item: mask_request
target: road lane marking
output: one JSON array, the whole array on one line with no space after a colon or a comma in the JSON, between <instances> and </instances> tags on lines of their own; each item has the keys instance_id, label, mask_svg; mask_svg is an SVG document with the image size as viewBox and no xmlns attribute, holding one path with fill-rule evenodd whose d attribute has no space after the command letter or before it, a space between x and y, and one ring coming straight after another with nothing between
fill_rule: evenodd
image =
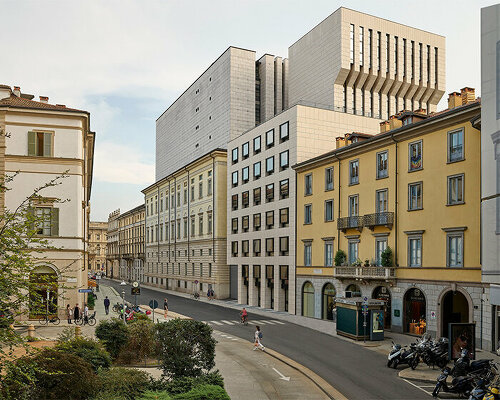
<instances>
[{"instance_id":1,"label":"road lane marking","mask_svg":"<svg viewBox=\"0 0 500 400\"><path fill-rule=\"evenodd\" d=\"M229 325L233 325L233 322L225 320L222 320L220 321Z\"/></svg>"},{"instance_id":2,"label":"road lane marking","mask_svg":"<svg viewBox=\"0 0 500 400\"><path fill-rule=\"evenodd\" d=\"M429 392L417 385L411 382L406 379L402 378L402 380L403 380L409 384L417 388L427 394L431 396L432 396L432 393Z\"/></svg>"},{"instance_id":3,"label":"road lane marking","mask_svg":"<svg viewBox=\"0 0 500 400\"><path fill-rule=\"evenodd\" d=\"M273 319L275 320L272 320L273 322L281 325L285 325L285 323L281 321L277 320Z\"/></svg>"},{"instance_id":4,"label":"road lane marking","mask_svg":"<svg viewBox=\"0 0 500 400\"><path fill-rule=\"evenodd\" d=\"M264 322L271 325L275 325L275 323L270 320L265 320Z\"/></svg>"},{"instance_id":5,"label":"road lane marking","mask_svg":"<svg viewBox=\"0 0 500 400\"><path fill-rule=\"evenodd\" d=\"M216 321L208 321L211 323L221 326L224 325L220 322Z\"/></svg>"},{"instance_id":6,"label":"road lane marking","mask_svg":"<svg viewBox=\"0 0 500 400\"><path fill-rule=\"evenodd\" d=\"M253 320L254 325L255 324L264 325L266 324L264 321L258 320Z\"/></svg>"},{"instance_id":7,"label":"road lane marking","mask_svg":"<svg viewBox=\"0 0 500 400\"><path fill-rule=\"evenodd\" d=\"M290 377L287 377L285 376L279 371L275 368L273 367L272 369L281 377L279 378L286 381L290 381Z\"/></svg>"}]
</instances>

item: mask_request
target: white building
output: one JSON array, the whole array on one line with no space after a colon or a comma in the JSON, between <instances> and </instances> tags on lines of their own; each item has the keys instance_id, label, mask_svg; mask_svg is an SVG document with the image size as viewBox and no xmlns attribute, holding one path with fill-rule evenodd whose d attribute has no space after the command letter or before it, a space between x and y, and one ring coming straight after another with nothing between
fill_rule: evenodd
<instances>
[{"instance_id":1,"label":"white building","mask_svg":"<svg viewBox=\"0 0 500 400\"><path fill-rule=\"evenodd\" d=\"M50 311L63 313L67 303L73 307L75 303L84 304L84 294L78 293L78 289L87 287L88 245L88 234L95 134L90 131L90 116L88 112L48 103L48 98L40 96L40 101L34 101L32 95L23 94L19 87L11 88L5 85L0 85L0 130L4 130L8 136L1 139L5 144L5 153L0 156L1 169L8 175L19 171L5 197L5 208L12 210L33 193L35 188L41 186L66 172L68 176L59 185L48 188L41 193L45 198L43 202L37 199L30 201L38 216L46 216L51 219L38 228L39 236L47 239L54 249L47 250L39 262L32 274L48 274L53 281L50 294ZM57 199L70 201L58 203Z\"/></svg>"}]
</instances>

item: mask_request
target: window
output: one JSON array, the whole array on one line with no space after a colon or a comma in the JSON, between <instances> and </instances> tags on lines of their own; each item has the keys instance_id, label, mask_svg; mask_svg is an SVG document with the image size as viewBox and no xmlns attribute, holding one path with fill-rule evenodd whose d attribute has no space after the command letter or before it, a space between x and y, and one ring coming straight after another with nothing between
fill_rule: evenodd
<instances>
[{"instance_id":1,"label":"window","mask_svg":"<svg viewBox=\"0 0 500 400\"><path fill-rule=\"evenodd\" d=\"M376 158L377 156L377 179L386 178L388 175L388 152L386 151L382 151L384 152L377 153Z\"/></svg>"},{"instance_id":2,"label":"window","mask_svg":"<svg viewBox=\"0 0 500 400\"><path fill-rule=\"evenodd\" d=\"M266 255L269 256L273 256L274 254L274 238L266 238Z\"/></svg>"},{"instance_id":3,"label":"window","mask_svg":"<svg viewBox=\"0 0 500 400\"><path fill-rule=\"evenodd\" d=\"M353 64L354 62L354 25L352 24L350 24L350 63Z\"/></svg>"},{"instance_id":4,"label":"window","mask_svg":"<svg viewBox=\"0 0 500 400\"><path fill-rule=\"evenodd\" d=\"M447 267L463 267L463 233L456 233L452 234L447 234Z\"/></svg>"},{"instance_id":5,"label":"window","mask_svg":"<svg viewBox=\"0 0 500 400\"><path fill-rule=\"evenodd\" d=\"M306 175L305 176L305 195L312 195L312 174L308 174Z\"/></svg>"},{"instance_id":6,"label":"window","mask_svg":"<svg viewBox=\"0 0 500 400\"><path fill-rule=\"evenodd\" d=\"M279 240L279 247L280 255L283 256L287 256L289 253L289 237L287 236L283 237L280 237Z\"/></svg>"},{"instance_id":7,"label":"window","mask_svg":"<svg viewBox=\"0 0 500 400\"><path fill-rule=\"evenodd\" d=\"M234 194L236 195L232 195L232 210L237 210L238 208L238 194Z\"/></svg>"},{"instance_id":8,"label":"window","mask_svg":"<svg viewBox=\"0 0 500 400\"><path fill-rule=\"evenodd\" d=\"M414 237L408 237L408 267L422 267L422 236Z\"/></svg>"},{"instance_id":9,"label":"window","mask_svg":"<svg viewBox=\"0 0 500 400\"><path fill-rule=\"evenodd\" d=\"M249 228L249 216L247 215L242 217L242 228L243 232L248 232Z\"/></svg>"},{"instance_id":10,"label":"window","mask_svg":"<svg viewBox=\"0 0 500 400\"><path fill-rule=\"evenodd\" d=\"M191 184L192 184L190 188L191 194L191 201L194 201L195 199L195 194L194 179L191 179Z\"/></svg>"},{"instance_id":11,"label":"window","mask_svg":"<svg viewBox=\"0 0 500 400\"><path fill-rule=\"evenodd\" d=\"M259 135L253 139L253 148L254 154L256 154L260 153L261 149L261 136Z\"/></svg>"},{"instance_id":12,"label":"window","mask_svg":"<svg viewBox=\"0 0 500 400\"><path fill-rule=\"evenodd\" d=\"M238 171L234 171L233 173L232 171L232 186L235 187L238 185Z\"/></svg>"},{"instance_id":13,"label":"window","mask_svg":"<svg viewBox=\"0 0 500 400\"><path fill-rule=\"evenodd\" d=\"M238 162L238 148L234 148L232 151L232 163L234 164Z\"/></svg>"},{"instance_id":14,"label":"window","mask_svg":"<svg viewBox=\"0 0 500 400\"><path fill-rule=\"evenodd\" d=\"M247 183L249 180L249 167L247 166L242 169L242 179L243 183Z\"/></svg>"},{"instance_id":15,"label":"window","mask_svg":"<svg viewBox=\"0 0 500 400\"><path fill-rule=\"evenodd\" d=\"M463 129L451 132L448 132L448 162L453 162L460 161L464 159L464 155L463 136L464 132Z\"/></svg>"},{"instance_id":16,"label":"window","mask_svg":"<svg viewBox=\"0 0 500 400\"><path fill-rule=\"evenodd\" d=\"M422 187L423 183L422 182L418 182L416 183L412 183L408 185L409 189L408 208L410 210L418 210L423 208L422 201Z\"/></svg>"},{"instance_id":17,"label":"window","mask_svg":"<svg viewBox=\"0 0 500 400\"><path fill-rule=\"evenodd\" d=\"M325 203L325 217L324 217L326 222L333 221L333 200L326 200Z\"/></svg>"},{"instance_id":18,"label":"window","mask_svg":"<svg viewBox=\"0 0 500 400\"><path fill-rule=\"evenodd\" d=\"M53 157L53 133L43 132L28 132L28 156L49 157Z\"/></svg>"},{"instance_id":19,"label":"window","mask_svg":"<svg viewBox=\"0 0 500 400\"><path fill-rule=\"evenodd\" d=\"M231 250L232 256L238 256L238 242L236 241L232 241L231 246Z\"/></svg>"},{"instance_id":20,"label":"window","mask_svg":"<svg viewBox=\"0 0 500 400\"><path fill-rule=\"evenodd\" d=\"M211 195L212 193L212 171L208 171L208 176L207 191L207 195Z\"/></svg>"},{"instance_id":21,"label":"window","mask_svg":"<svg viewBox=\"0 0 500 400\"><path fill-rule=\"evenodd\" d=\"M274 172L274 156L272 156L266 159L266 172L268 176Z\"/></svg>"},{"instance_id":22,"label":"window","mask_svg":"<svg viewBox=\"0 0 500 400\"><path fill-rule=\"evenodd\" d=\"M274 227L274 211L272 210L266 212L266 229L270 229Z\"/></svg>"},{"instance_id":23,"label":"window","mask_svg":"<svg viewBox=\"0 0 500 400\"><path fill-rule=\"evenodd\" d=\"M280 142L284 142L284 141L288 140L289 136L289 123L287 122L281 125L280 126Z\"/></svg>"},{"instance_id":24,"label":"window","mask_svg":"<svg viewBox=\"0 0 500 400\"><path fill-rule=\"evenodd\" d=\"M203 183L202 178L203 180L203 175L199 175L199 199L202 199L203 195Z\"/></svg>"},{"instance_id":25,"label":"window","mask_svg":"<svg viewBox=\"0 0 500 400\"><path fill-rule=\"evenodd\" d=\"M381 255L383 251L387 248L387 238L376 238L375 243L375 256L376 264L380 266L381 264Z\"/></svg>"},{"instance_id":26,"label":"window","mask_svg":"<svg viewBox=\"0 0 500 400\"><path fill-rule=\"evenodd\" d=\"M464 174L452 176L448 176L448 205L463 204L464 202Z\"/></svg>"},{"instance_id":27,"label":"window","mask_svg":"<svg viewBox=\"0 0 500 400\"><path fill-rule=\"evenodd\" d=\"M394 74L397 75L398 73L398 38L396 35L394 38ZM396 107L396 112L398 111ZM397 97L396 98L397 100Z\"/></svg>"},{"instance_id":28,"label":"window","mask_svg":"<svg viewBox=\"0 0 500 400\"><path fill-rule=\"evenodd\" d=\"M304 266L311 266L312 264L312 246L311 242L306 242L308 243L304 243Z\"/></svg>"},{"instance_id":29,"label":"window","mask_svg":"<svg viewBox=\"0 0 500 400\"><path fill-rule=\"evenodd\" d=\"M261 188L259 187L253 189L253 201L254 205L259 205L261 202Z\"/></svg>"},{"instance_id":30,"label":"window","mask_svg":"<svg viewBox=\"0 0 500 400\"><path fill-rule=\"evenodd\" d=\"M59 209L50 207L35 207L36 225L36 234L44 236L59 236Z\"/></svg>"},{"instance_id":31,"label":"window","mask_svg":"<svg viewBox=\"0 0 500 400\"><path fill-rule=\"evenodd\" d=\"M207 213L208 225L208 234L211 234L212 232L212 213L210 212Z\"/></svg>"},{"instance_id":32,"label":"window","mask_svg":"<svg viewBox=\"0 0 500 400\"><path fill-rule=\"evenodd\" d=\"M283 227L287 227L289 223L289 208L283 208L279 210L280 216L280 226Z\"/></svg>"},{"instance_id":33,"label":"window","mask_svg":"<svg viewBox=\"0 0 500 400\"><path fill-rule=\"evenodd\" d=\"M279 182L280 186L280 198L283 199L288 198L289 196L289 179L286 179Z\"/></svg>"},{"instance_id":34,"label":"window","mask_svg":"<svg viewBox=\"0 0 500 400\"><path fill-rule=\"evenodd\" d=\"M359 240L349 240L348 247L348 259L349 265L353 264L357 261L358 257L358 248Z\"/></svg>"},{"instance_id":35,"label":"window","mask_svg":"<svg viewBox=\"0 0 500 400\"><path fill-rule=\"evenodd\" d=\"M413 171L422 169L423 168L422 157L422 141L417 141L419 142L410 143L409 146L409 171Z\"/></svg>"},{"instance_id":36,"label":"window","mask_svg":"<svg viewBox=\"0 0 500 400\"><path fill-rule=\"evenodd\" d=\"M204 232L203 225L203 214L199 214L199 232L199 236L202 236ZM201 249L200 252L202 251Z\"/></svg>"},{"instance_id":37,"label":"window","mask_svg":"<svg viewBox=\"0 0 500 400\"><path fill-rule=\"evenodd\" d=\"M280 153L280 166L281 170L283 170L287 168L289 164L289 151L287 150L285 151Z\"/></svg>"},{"instance_id":38,"label":"window","mask_svg":"<svg viewBox=\"0 0 500 400\"><path fill-rule=\"evenodd\" d=\"M359 183L359 160L354 160L349 162L349 181L350 185L357 184Z\"/></svg>"},{"instance_id":39,"label":"window","mask_svg":"<svg viewBox=\"0 0 500 400\"><path fill-rule=\"evenodd\" d=\"M349 217L353 217L358 216L359 210L359 196L357 195L351 195L353 196L349 196Z\"/></svg>"},{"instance_id":40,"label":"window","mask_svg":"<svg viewBox=\"0 0 500 400\"><path fill-rule=\"evenodd\" d=\"M384 190L380 190L376 191L376 213L380 213L387 212L388 208L388 191L389 190L385 189Z\"/></svg>"},{"instance_id":41,"label":"window","mask_svg":"<svg viewBox=\"0 0 500 400\"><path fill-rule=\"evenodd\" d=\"M324 266L329 267L333 266L333 242L331 241L326 241L324 245Z\"/></svg>"},{"instance_id":42,"label":"window","mask_svg":"<svg viewBox=\"0 0 500 400\"><path fill-rule=\"evenodd\" d=\"M360 26L359 29L359 65L362 66L363 66L364 56L364 28Z\"/></svg>"},{"instance_id":43,"label":"window","mask_svg":"<svg viewBox=\"0 0 500 400\"><path fill-rule=\"evenodd\" d=\"M325 169L325 191L333 190L333 176L334 170L333 172L333 167L330 167Z\"/></svg>"},{"instance_id":44,"label":"window","mask_svg":"<svg viewBox=\"0 0 500 400\"><path fill-rule=\"evenodd\" d=\"M247 240L243 240L242 243L242 254L244 257L248 257L249 253L249 241Z\"/></svg>"},{"instance_id":45,"label":"window","mask_svg":"<svg viewBox=\"0 0 500 400\"><path fill-rule=\"evenodd\" d=\"M195 216L191 217L191 237L194 237L195 235L195 217L193 217Z\"/></svg>"},{"instance_id":46,"label":"window","mask_svg":"<svg viewBox=\"0 0 500 400\"><path fill-rule=\"evenodd\" d=\"M259 231L261 227L261 214L259 213L255 213L257 214L253 214L253 227L254 231Z\"/></svg>"},{"instance_id":47,"label":"window","mask_svg":"<svg viewBox=\"0 0 500 400\"><path fill-rule=\"evenodd\" d=\"M253 242L253 252L254 256L260 256L261 250L261 240L259 239L254 239Z\"/></svg>"},{"instance_id":48,"label":"window","mask_svg":"<svg viewBox=\"0 0 500 400\"><path fill-rule=\"evenodd\" d=\"M242 155L243 159L244 159L248 158L249 154L249 142L247 142L242 145Z\"/></svg>"},{"instance_id":49,"label":"window","mask_svg":"<svg viewBox=\"0 0 500 400\"><path fill-rule=\"evenodd\" d=\"M272 202L274 199L274 184L272 183L267 185L266 186L266 202Z\"/></svg>"},{"instance_id":50,"label":"window","mask_svg":"<svg viewBox=\"0 0 500 400\"><path fill-rule=\"evenodd\" d=\"M266 132L266 147L269 148L273 146L274 146L274 129L273 129Z\"/></svg>"},{"instance_id":51,"label":"window","mask_svg":"<svg viewBox=\"0 0 500 400\"><path fill-rule=\"evenodd\" d=\"M248 208L249 206L249 191L246 191L242 193L242 207L244 208Z\"/></svg>"},{"instance_id":52,"label":"window","mask_svg":"<svg viewBox=\"0 0 500 400\"><path fill-rule=\"evenodd\" d=\"M187 218L184 218L183 223L183 238L187 238L188 226Z\"/></svg>"},{"instance_id":53,"label":"window","mask_svg":"<svg viewBox=\"0 0 500 400\"><path fill-rule=\"evenodd\" d=\"M261 176L261 163L260 161L253 164L253 171L254 179L259 179Z\"/></svg>"},{"instance_id":54,"label":"window","mask_svg":"<svg viewBox=\"0 0 500 400\"><path fill-rule=\"evenodd\" d=\"M310 204L308 204L304 206L304 224L311 224L312 222L312 205Z\"/></svg>"}]
</instances>

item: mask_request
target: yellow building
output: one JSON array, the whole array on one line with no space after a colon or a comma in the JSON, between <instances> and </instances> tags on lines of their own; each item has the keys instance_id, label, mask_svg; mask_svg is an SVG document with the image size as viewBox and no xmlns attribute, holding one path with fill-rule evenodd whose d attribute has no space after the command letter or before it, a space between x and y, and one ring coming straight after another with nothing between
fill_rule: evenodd
<instances>
[{"instance_id":1,"label":"yellow building","mask_svg":"<svg viewBox=\"0 0 500 400\"><path fill-rule=\"evenodd\" d=\"M91 221L89 225L89 263L88 270L94 272L101 271L105 270L107 241L107 236L108 222L101 222Z\"/></svg>"},{"instance_id":2,"label":"yellow building","mask_svg":"<svg viewBox=\"0 0 500 400\"><path fill-rule=\"evenodd\" d=\"M143 190L145 196L146 216L145 250L146 256L144 284L190 293L198 291L206 293L208 289L213 289L217 298L225 298L229 297L229 272L226 257L227 151L220 149L216 149L202 156Z\"/></svg>"},{"instance_id":3,"label":"yellow building","mask_svg":"<svg viewBox=\"0 0 500 400\"><path fill-rule=\"evenodd\" d=\"M464 88L461 93L450 93L448 110L427 115L424 110L402 112L381 124L381 133L373 136L356 133L337 139L337 149L296 165L297 179L297 312L306 316L328 319L333 318L334 297L365 297L386 300L385 327L398 331L419 334L426 330L438 336L448 336L448 322L476 322L478 339L482 324L487 325L489 315L482 302L482 295L489 289L481 284L480 241L480 131L472 125L471 119L480 115L480 102L474 99L474 89ZM389 262L383 261L383 254L388 247L393 252ZM339 251L344 251L344 261Z\"/></svg>"}]
</instances>

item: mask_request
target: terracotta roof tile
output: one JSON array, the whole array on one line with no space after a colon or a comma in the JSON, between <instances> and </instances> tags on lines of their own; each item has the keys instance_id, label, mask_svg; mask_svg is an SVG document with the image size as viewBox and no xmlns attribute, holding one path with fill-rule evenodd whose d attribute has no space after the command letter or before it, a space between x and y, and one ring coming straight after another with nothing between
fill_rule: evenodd
<instances>
[{"instance_id":1,"label":"terracotta roof tile","mask_svg":"<svg viewBox=\"0 0 500 400\"><path fill-rule=\"evenodd\" d=\"M86 113L86 111L82 110L65 107L61 105L54 105L52 104L39 102L16 96L13 93L10 97L6 98L0 100L0 107L15 107L32 109L53 110L57 111L76 112L82 112Z\"/></svg>"}]
</instances>

